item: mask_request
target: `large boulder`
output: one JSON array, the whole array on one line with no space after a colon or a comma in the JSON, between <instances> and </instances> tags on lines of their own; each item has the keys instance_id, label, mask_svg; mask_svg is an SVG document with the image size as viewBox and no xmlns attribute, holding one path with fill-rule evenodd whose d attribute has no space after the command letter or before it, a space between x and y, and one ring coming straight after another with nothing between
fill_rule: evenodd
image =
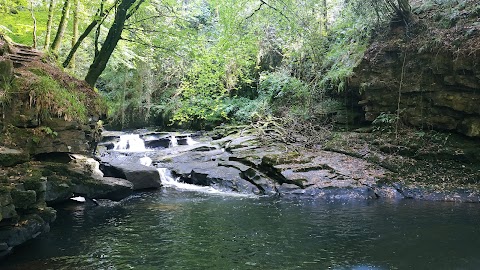
<instances>
[{"instance_id":1,"label":"large boulder","mask_svg":"<svg viewBox=\"0 0 480 270\"><path fill-rule=\"evenodd\" d=\"M125 179L133 184L133 189L136 190L159 188L161 187L161 183L160 176L157 169L139 164L126 162L116 161L104 162L106 163L101 164L102 171L106 177L113 177Z\"/></svg>"},{"instance_id":2,"label":"large boulder","mask_svg":"<svg viewBox=\"0 0 480 270\"><path fill-rule=\"evenodd\" d=\"M68 200L74 196L82 196L93 199L108 199L118 201L132 194L133 190L133 185L129 182L122 179L118 179L109 177L103 177L103 175L98 169L98 162L90 158L78 155L75 155L75 159L70 164L52 164L44 165L42 170L46 177L46 191L45 200L49 203L57 203Z\"/></svg>"},{"instance_id":3,"label":"large boulder","mask_svg":"<svg viewBox=\"0 0 480 270\"><path fill-rule=\"evenodd\" d=\"M75 195L81 196L93 199L107 199L115 201L119 201L127 197L132 194L134 187L132 183L126 180L117 178L109 177L95 177L96 182L91 182L87 185L75 185L72 190Z\"/></svg>"}]
</instances>

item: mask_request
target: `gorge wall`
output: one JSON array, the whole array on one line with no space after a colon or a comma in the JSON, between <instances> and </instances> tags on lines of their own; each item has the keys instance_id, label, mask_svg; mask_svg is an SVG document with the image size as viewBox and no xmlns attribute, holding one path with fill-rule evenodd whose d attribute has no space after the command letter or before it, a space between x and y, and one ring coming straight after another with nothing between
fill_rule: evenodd
<instances>
[{"instance_id":1,"label":"gorge wall","mask_svg":"<svg viewBox=\"0 0 480 270\"><path fill-rule=\"evenodd\" d=\"M401 123L427 129L435 129L455 131L471 137L480 137L480 56L480 8L475 1L464 1L458 4L429 4L424 0L423 4L415 7L413 19L406 25L402 22L392 22L389 29L381 29L382 34L375 36L361 63L354 70L355 74L350 80L350 88L361 93L362 100L358 103L363 106L366 121L374 121L382 112L394 117L399 109Z\"/></svg>"},{"instance_id":2,"label":"gorge wall","mask_svg":"<svg viewBox=\"0 0 480 270\"><path fill-rule=\"evenodd\" d=\"M0 35L0 208L0 259L9 253L13 248L49 230L51 222L55 220L56 211L48 205L52 203L67 200L75 193L85 193L99 196L109 192L115 183L98 183L86 172L82 171L86 167L57 163L41 162L45 161L68 162L70 153L90 154L90 143L92 135L92 125L103 112L96 93L83 82L70 76L49 62L41 52L26 46L12 43L7 38ZM131 191L131 186L125 186L126 192ZM78 95L83 99L74 99Z\"/></svg>"}]
</instances>

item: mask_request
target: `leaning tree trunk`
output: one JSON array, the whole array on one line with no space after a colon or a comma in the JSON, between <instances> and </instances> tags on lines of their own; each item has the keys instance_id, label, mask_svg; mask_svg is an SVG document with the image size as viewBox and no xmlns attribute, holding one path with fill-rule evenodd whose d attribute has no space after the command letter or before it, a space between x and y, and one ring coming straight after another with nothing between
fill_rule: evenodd
<instances>
[{"instance_id":1,"label":"leaning tree trunk","mask_svg":"<svg viewBox=\"0 0 480 270\"><path fill-rule=\"evenodd\" d=\"M46 34L44 46L44 50L48 50L51 40L51 32L53 17L54 4L54 0L50 0L48 12L48 17Z\"/></svg>"},{"instance_id":2,"label":"leaning tree trunk","mask_svg":"<svg viewBox=\"0 0 480 270\"><path fill-rule=\"evenodd\" d=\"M90 33L95 27L98 24L102 22L104 18L108 15L108 13L113 7L113 6L105 13L100 13L100 8L97 12L94 19L86 28L72 47L68 55L62 65L65 69L69 65L80 45L83 41Z\"/></svg>"},{"instance_id":3,"label":"leaning tree trunk","mask_svg":"<svg viewBox=\"0 0 480 270\"><path fill-rule=\"evenodd\" d=\"M64 68L68 67L80 45L84 39L88 36L90 32L94 29L98 22L98 20L93 20L87 27L82 34L75 43L72 47L66 59L63 63L62 65Z\"/></svg>"},{"instance_id":4,"label":"leaning tree trunk","mask_svg":"<svg viewBox=\"0 0 480 270\"><path fill-rule=\"evenodd\" d=\"M65 0L65 2L62 10L62 14L57 33L51 46L51 51L56 54L59 50L60 49L61 41L65 32L65 30L67 25L70 7L70 0Z\"/></svg>"},{"instance_id":5,"label":"leaning tree trunk","mask_svg":"<svg viewBox=\"0 0 480 270\"><path fill-rule=\"evenodd\" d=\"M90 86L94 87L96 82L101 74L104 70L108 61L116 46L121 37L121 34L124 28L125 23L126 19L133 13L128 13L129 8L137 1L135 0L122 0L118 7L114 20L113 24L110 28L106 38L98 54L94 59L92 64L90 66L87 74L85 80ZM144 1L140 0L140 3ZM138 4L135 8L138 8Z\"/></svg>"}]
</instances>

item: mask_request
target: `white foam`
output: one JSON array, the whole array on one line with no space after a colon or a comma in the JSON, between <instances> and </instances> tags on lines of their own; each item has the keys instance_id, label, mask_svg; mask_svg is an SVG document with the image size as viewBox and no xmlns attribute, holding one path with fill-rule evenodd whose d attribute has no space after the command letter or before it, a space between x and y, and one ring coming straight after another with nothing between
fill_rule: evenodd
<instances>
[{"instance_id":1,"label":"white foam","mask_svg":"<svg viewBox=\"0 0 480 270\"><path fill-rule=\"evenodd\" d=\"M75 197L73 197L69 199L77 202L85 203L86 201L87 200L83 197L79 196Z\"/></svg>"},{"instance_id":2,"label":"white foam","mask_svg":"<svg viewBox=\"0 0 480 270\"><path fill-rule=\"evenodd\" d=\"M149 157L145 156L141 158L140 158L139 162L141 162L139 163L145 166L151 166L152 162L152 159Z\"/></svg>"},{"instance_id":3,"label":"white foam","mask_svg":"<svg viewBox=\"0 0 480 270\"><path fill-rule=\"evenodd\" d=\"M114 150L128 152L143 152L147 151L144 141L142 140L138 134L124 134L126 135L121 135L120 138L119 142L115 144Z\"/></svg>"},{"instance_id":4,"label":"white foam","mask_svg":"<svg viewBox=\"0 0 480 270\"><path fill-rule=\"evenodd\" d=\"M174 188L180 190L192 191L210 194L217 195L225 196L242 197L255 197L255 195L245 194L235 192L223 191L214 188L209 186L202 186L180 182L172 177L171 173L168 169L164 168L158 168L158 170L163 186Z\"/></svg>"},{"instance_id":5,"label":"white foam","mask_svg":"<svg viewBox=\"0 0 480 270\"><path fill-rule=\"evenodd\" d=\"M186 141L187 145L193 145L198 143L198 142L193 140L190 136L187 136Z\"/></svg>"},{"instance_id":6,"label":"white foam","mask_svg":"<svg viewBox=\"0 0 480 270\"><path fill-rule=\"evenodd\" d=\"M173 135L171 136L170 137L170 142L169 146L171 147L175 147L178 146L178 141L174 135Z\"/></svg>"}]
</instances>

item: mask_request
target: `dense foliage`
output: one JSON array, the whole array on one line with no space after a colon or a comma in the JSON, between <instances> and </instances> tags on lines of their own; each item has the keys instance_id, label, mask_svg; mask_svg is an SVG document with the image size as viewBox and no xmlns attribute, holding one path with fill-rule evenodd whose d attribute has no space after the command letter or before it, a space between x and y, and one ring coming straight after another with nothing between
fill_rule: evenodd
<instances>
[{"instance_id":1,"label":"dense foliage","mask_svg":"<svg viewBox=\"0 0 480 270\"><path fill-rule=\"evenodd\" d=\"M73 1L75 8L65 9L69 1L55 2L31 0L1 0L0 5L2 15L0 30L20 43L33 44L33 16L37 21L36 35L38 43L48 47L47 33L50 3L54 3L52 17L52 35L61 31L59 24L64 20L67 24L60 50L53 52L64 65L72 73L79 77L87 76L87 82L95 84L108 101L111 122L121 128L147 125L205 127L226 122L250 122L270 116L318 120L332 116L342 108L342 103L331 98L346 89L348 79L367 46L371 31L377 24L385 22L392 14L408 20L408 1L350 1L334 0L324 1L202 0L175 0ZM85 34L78 43L78 50L71 50L78 38L75 27ZM118 8L123 5L128 9L120 20ZM99 59L103 52L115 48L112 55ZM77 56L73 65L67 57L69 52ZM76 21L64 17L70 12ZM105 70L97 68L108 61ZM108 39L112 35L117 35L118 40Z\"/></svg>"}]
</instances>

